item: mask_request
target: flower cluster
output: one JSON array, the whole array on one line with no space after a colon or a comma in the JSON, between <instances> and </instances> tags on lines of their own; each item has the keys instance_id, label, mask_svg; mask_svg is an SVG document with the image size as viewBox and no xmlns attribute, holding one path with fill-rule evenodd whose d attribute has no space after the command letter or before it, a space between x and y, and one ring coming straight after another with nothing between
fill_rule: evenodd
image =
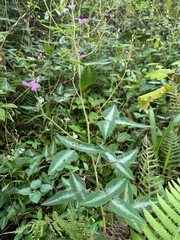
<instances>
[{"instance_id":1,"label":"flower cluster","mask_svg":"<svg viewBox=\"0 0 180 240\"><path fill-rule=\"evenodd\" d=\"M77 19L80 24L84 24L88 21L87 20L86 18L80 19L82 18L76 18L76 21Z\"/></svg>"},{"instance_id":2,"label":"flower cluster","mask_svg":"<svg viewBox=\"0 0 180 240\"><path fill-rule=\"evenodd\" d=\"M34 80L33 80L29 82L23 81L22 83L24 86L31 87L32 92L33 91L36 91L38 87L39 89L40 85L40 84L35 82Z\"/></svg>"},{"instance_id":3,"label":"flower cluster","mask_svg":"<svg viewBox=\"0 0 180 240\"><path fill-rule=\"evenodd\" d=\"M68 54L67 52L68 56L72 56L76 54L75 52L68 52ZM84 58L85 56L85 54L78 53L79 58Z\"/></svg>"}]
</instances>

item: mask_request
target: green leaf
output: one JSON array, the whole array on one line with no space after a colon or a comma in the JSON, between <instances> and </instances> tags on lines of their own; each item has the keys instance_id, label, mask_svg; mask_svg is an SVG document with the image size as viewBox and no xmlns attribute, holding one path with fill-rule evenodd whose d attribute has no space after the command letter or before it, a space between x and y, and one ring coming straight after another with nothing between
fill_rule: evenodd
<instances>
[{"instance_id":1,"label":"green leaf","mask_svg":"<svg viewBox=\"0 0 180 240\"><path fill-rule=\"evenodd\" d=\"M76 193L77 200L80 202L85 199L85 195L86 185L84 181L83 181L81 177L80 177L76 174L72 172L71 171L69 180L70 182L71 188L72 188L74 192L78 193L77 195Z\"/></svg>"},{"instance_id":2,"label":"green leaf","mask_svg":"<svg viewBox=\"0 0 180 240\"><path fill-rule=\"evenodd\" d=\"M97 124L100 130L102 135L105 140L109 137L115 128L116 126L115 121L99 121L101 122L97 122L99 123Z\"/></svg>"},{"instance_id":3,"label":"green leaf","mask_svg":"<svg viewBox=\"0 0 180 240\"><path fill-rule=\"evenodd\" d=\"M48 192L54 188L49 184L42 184L40 188L40 192L44 193Z\"/></svg>"},{"instance_id":4,"label":"green leaf","mask_svg":"<svg viewBox=\"0 0 180 240\"><path fill-rule=\"evenodd\" d=\"M175 72L174 70L168 69L157 69L159 70L154 70L144 76L147 78L161 80L162 80L168 76L168 74L171 74Z\"/></svg>"},{"instance_id":5,"label":"green leaf","mask_svg":"<svg viewBox=\"0 0 180 240\"><path fill-rule=\"evenodd\" d=\"M82 74L80 79L79 86L81 90L84 90L89 86L95 83L96 83L97 79L97 75L96 70L92 67L90 66L86 66L83 70Z\"/></svg>"},{"instance_id":6,"label":"green leaf","mask_svg":"<svg viewBox=\"0 0 180 240\"><path fill-rule=\"evenodd\" d=\"M43 48L45 52L49 53L53 53L54 51L54 49L49 45L45 44Z\"/></svg>"},{"instance_id":7,"label":"green leaf","mask_svg":"<svg viewBox=\"0 0 180 240\"><path fill-rule=\"evenodd\" d=\"M176 116L170 123L166 129L163 133L163 134L160 138L157 143L157 145L155 149L155 153L157 157L158 156L158 152L160 147L164 140L173 128L179 123L180 123L180 114Z\"/></svg>"},{"instance_id":8,"label":"green leaf","mask_svg":"<svg viewBox=\"0 0 180 240\"><path fill-rule=\"evenodd\" d=\"M116 120L119 115L118 109L117 109L116 105L114 105L112 106L106 110L104 111L102 115L104 119L109 121Z\"/></svg>"},{"instance_id":9,"label":"green leaf","mask_svg":"<svg viewBox=\"0 0 180 240\"><path fill-rule=\"evenodd\" d=\"M29 187L25 188L23 188L17 192L20 194L23 195L30 195L31 193L31 188Z\"/></svg>"},{"instance_id":10,"label":"green leaf","mask_svg":"<svg viewBox=\"0 0 180 240\"><path fill-rule=\"evenodd\" d=\"M105 189L108 195L115 196L116 196L123 192L125 188L128 181L126 178L116 178L112 180L106 185Z\"/></svg>"},{"instance_id":11,"label":"green leaf","mask_svg":"<svg viewBox=\"0 0 180 240\"><path fill-rule=\"evenodd\" d=\"M100 61L96 62L90 62L86 63L87 66L98 65L106 65L112 63L109 61L110 62L104 61Z\"/></svg>"},{"instance_id":12,"label":"green leaf","mask_svg":"<svg viewBox=\"0 0 180 240\"><path fill-rule=\"evenodd\" d=\"M133 208L137 210L138 212L142 212L143 214L143 210L144 208L149 211L153 209L152 208L151 204L149 200L153 201L156 204L158 204L158 202L156 198L151 198L147 196L142 196L140 197L139 197L135 200L133 204Z\"/></svg>"},{"instance_id":13,"label":"green leaf","mask_svg":"<svg viewBox=\"0 0 180 240\"><path fill-rule=\"evenodd\" d=\"M105 204L109 201L109 198L105 192L99 190L95 192L88 195L81 203L81 205L88 207L97 207L101 206Z\"/></svg>"},{"instance_id":14,"label":"green leaf","mask_svg":"<svg viewBox=\"0 0 180 240\"><path fill-rule=\"evenodd\" d=\"M2 108L0 108L0 120L4 121L5 123L5 110Z\"/></svg>"},{"instance_id":15,"label":"green leaf","mask_svg":"<svg viewBox=\"0 0 180 240\"><path fill-rule=\"evenodd\" d=\"M4 108L9 108L9 109L13 108L17 108L18 107L14 104L10 104L12 103L8 104L2 104L1 107Z\"/></svg>"},{"instance_id":16,"label":"green leaf","mask_svg":"<svg viewBox=\"0 0 180 240\"><path fill-rule=\"evenodd\" d=\"M141 124L134 122L129 119L125 117L123 117L115 121L116 124L124 125L128 125L133 127L144 128L150 128L150 126L148 125Z\"/></svg>"},{"instance_id":17,"label":"green leaf","mask_svg":"<svg viewBox=\"0 0 180 240\"><path fill-rule=\"evenodd\" d=\"M42 183L42 181L38 179L39 180L36 180L32 181L30 185L31 189L36 189L40 188L40 187Z\"/></svg>"},{"instance_id":18,"label":"green leaf","mask_svg":"<svg viewBox=\"0 0 180 240\"><path fill-rule=\"evenodd\" d=\"M58 139L66 146L72 148L73 148L82 152L91 153L99 153L103 151L100 150L95 148L93 144L90 144L86 143L80 144L73 140L69 137L65 137L58 135Z\"/></svg>"},{"instance_id":19,"label":"green leaf","mask_svg":"<svg viewBox=\"0 0 180 240\"><path fill-rule=\"evenodd\" d=\"M70 191L69 191L64 190L60 191L55 194L49 199L42 203L43 206L51 206L61 204L67 203L71 201L75 198L75 194L74 193Z\"/></svg>"},{"instance_id":20,"label":"green leaf","mask_svg":"<svg viewBox=\"0 0 180 240\"><path fill-rule=\"evenodd\" d=\"M59 171L63 170L66 166L67 163L71 163L73 161L77 161L78 157L78 154L73 150L64 150L56 154L51 163L48 171L48 175L50 175L57 171Z\"/></svg>"},{"instance_id":21,"label":"green leaf","mask_svg":"<svg viewBox=\"0 0 180 240\"><path fill-rule=\"evenodd\" d=\"M130 164L134 163L135 160L138 152L138 150L131 150L133 151L129 151L119 156L117 156L117 160L124 164Z\"/></svg>"},{"instance_id":22,"label":"green leaf","mask_svg":"<svg viewBox=\"0 0 180 240\"><path fill-rule=\"evenodd\" d=\"M37 191L34 192L29 195L29 199L34 203L38 203L41 198L41 192Z\"/></svg>"},{"instance_id":23,"label":"green leaf","mask_svg":"<svg viewBox=\"0 0 180 240\"><path fill-rule=\"evenodd\" d=\"M131 219L129 220L134 221L140 223L144 223L144 220L142 218L137 212L130 204L126 202L121 199L116 198L111 201L110 201L109 205L109 209L113 212L122 217L126 219Z\"/></svg>"},{"instance_id":24,"label":"green leaf","mask_svg":"<svg viewBox=\"0 0 180 240\"><path fill-rule=\"evenodd\" d=\"M123 176L133 180L134 178L134 177L131 171L125 164L118 162L118 161L115 155L111 153L107 152L103 153L102 155L105 159L107 161L111 163L113 168L115 168L118 172L119 173Z\"/></svg>"}]
</instances>

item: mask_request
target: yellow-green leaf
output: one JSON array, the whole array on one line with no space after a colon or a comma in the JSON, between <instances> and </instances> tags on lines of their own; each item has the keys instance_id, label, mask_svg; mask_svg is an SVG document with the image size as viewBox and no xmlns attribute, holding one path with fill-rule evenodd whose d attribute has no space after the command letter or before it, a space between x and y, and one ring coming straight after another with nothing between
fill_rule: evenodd
<instances>
[{"instance_id":1,"label":"yellow-green leaf","mask_svg":"<svg viewBox=\"0 0 180 240\"><path fill-rule=\"evenodd\" d=\"M157 69L159 70L154 70L144 76L147 78L161 80L162 80L168 76L168 74L170 74L174 73L174 70L168 69Z\"/></svg>"},{"instance_id":2,"label":"yellow-green leaf","mask_svg":"<svg viewBox=\"0 0 180 240\"><path fill-rule=\"evenodd\" d=\"M150 102L152 102L157 99L163 96L166 92L170 91L170 85L166 84L165 83L162 87L156 90L146 94L138 97L138 102L141 108L146 111L150 104Z\"/></svg>"}]
</instances>

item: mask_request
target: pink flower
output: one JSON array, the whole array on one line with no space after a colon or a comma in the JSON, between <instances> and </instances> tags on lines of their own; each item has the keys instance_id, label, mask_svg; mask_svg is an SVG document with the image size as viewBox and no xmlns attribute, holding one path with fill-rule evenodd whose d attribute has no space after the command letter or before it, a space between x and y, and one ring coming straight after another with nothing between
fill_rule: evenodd
<instances>
[{"instance_id":1,"label":"pink flower","mask_svg":"<svg viewBox=\"0 0 180 240\"><path fill-rule=\"evenodd\" d=\"M84 58L85 56L85 54L82 54L78 53L79 58Z\"/></svg>"},{"instance_id":2,"label":"pink flower","mask_svg":"<svg viewBox=\"0 0 180 240\"><path fill-rule=\"evenodd\" d=\"M71 118L67 117L63 119L67 122L71 120L69 119Z\"/></svg>"},{"instance_id":3,"label":"pink flower","mask_svg":"<svg viewBox=\"0 0 180 240\"><path fill-rule=\"evenodd\" d=\"M69 55L67 56L73 56L75 54L71 52L66 53Z\"/></svg>"},{"instance_id":4,"label":"pink flower","mask_svg":"<svg viewBox=\"0 0 180 240\"><path fill-rule=\"evenodd\" d=\"M80 24L84 24L88 21L87 20L86 18L80 19L82 18L76 18L76 20L78 20Z\"/></svg>"},{"instance_id":5,"label":"pink flower","mask_svg":"<svg viewBox=\"0 0 180 240\"><path fill-rule=\"evenodd\" d=\"M72 4L68 5L68 9L69 8L72 10L74 10L76 6L75 4Z\"/></svg>"},{"instance_id":6,"label":"pink flower","mask_svg":"<svg viewBox=\"0 0 180 240\"><path fill-rule=\"evenodd\" d=\"M37 91L35 90L40 87L40 84L37 83L33 80L30 82L23 81L22 83L24 86L31 87L32 92L33 91Z\"/></svg>"},{"instance_id":7,"label":"pink flower","mask_svg":"<svg viewBox=\"0 0 180 240\"><path fill-rule=\"evenodd\" d=\"M83 180L85 181L86 179L86 175L84 175L82 179Z\"/></svg>"}]
</instances>

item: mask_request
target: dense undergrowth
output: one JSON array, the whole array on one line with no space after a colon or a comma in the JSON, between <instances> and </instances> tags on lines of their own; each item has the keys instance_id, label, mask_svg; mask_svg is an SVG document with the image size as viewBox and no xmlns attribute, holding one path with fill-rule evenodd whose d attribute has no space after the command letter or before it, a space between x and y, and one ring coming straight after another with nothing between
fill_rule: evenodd
<instances>
[{"instance_id":1,"label":"dense undergrowth","mask_svg":"<svg viewBox=\"0 0 180 240\"><path fill-rule=\"evenodd\" d=\"M177 1L96 0L74 1L41 0L35 1L1 0L0 5L0 130L0 209L0 239L100 239L145 239L149 236L159 239L157 229L147 233L146 215L162 199L175 209L168 212L176 219L179 201L179 186L180 132L179 128L180 116L180 30L179 19L180 7ZM175 220L171 229L163 230L163 239L179 239L179 222ZM156 217L152 225L165 218L161 215L160 220ZM167 193L169 185L172 196ZM167 209L163 201L162 210Z\"/></svg>"}]
</instances>

